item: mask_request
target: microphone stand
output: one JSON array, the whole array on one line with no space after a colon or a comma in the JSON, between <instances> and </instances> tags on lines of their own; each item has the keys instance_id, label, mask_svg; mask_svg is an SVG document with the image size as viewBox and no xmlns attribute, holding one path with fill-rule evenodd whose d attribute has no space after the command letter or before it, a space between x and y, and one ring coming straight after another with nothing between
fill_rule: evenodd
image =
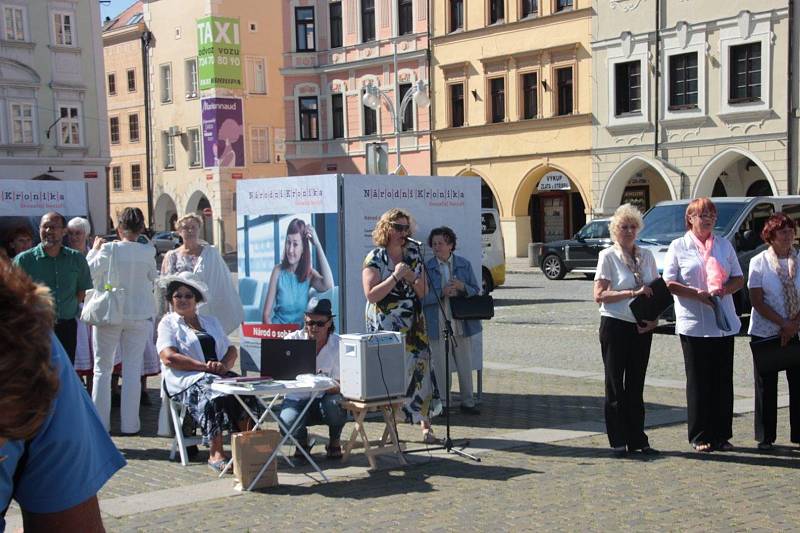
<instances>
[{"instance_id":1,"label":"microphone stand","mask_svg":"<svg viewBox=\"0 0 800 533\"><path fill-rule=\"evenodd\" d=\"M442 298L435 289L425 261L424 249L421 245L417 245L420 252L422 269L427 281L428 290L433 292L437 302L440 313L444 320L444 326L443 330L445 349L445 382L446 386L445 395L445 409L446 435L442 445L411 450L407 450L403 453L426 452L436 450L444 450L448 453L453 453L480 463L480 458L463 451L465 447L469 446L470 440L460 439L459 449L455 448L455 443L451 438L450 409L450 385L451 375L449 362L451 341L455 350L456 345L451 320L447 318ZM431 358L431 368L433 368L433 354L429 347Z\"/></svg>"}]
</instances>

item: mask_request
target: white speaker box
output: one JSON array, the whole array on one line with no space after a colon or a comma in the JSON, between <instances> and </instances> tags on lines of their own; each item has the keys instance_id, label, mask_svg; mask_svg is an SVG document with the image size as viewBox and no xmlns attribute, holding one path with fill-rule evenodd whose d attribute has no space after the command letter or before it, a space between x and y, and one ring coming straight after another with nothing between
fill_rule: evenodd
<instances>
[{"instance_id":1,"label":"white speaker box","mask_svg":"<svg viewBox=\"0 0 800 533\"><path fill-rule=\"evenodd\" d=\"M401 333L381 331L373 334L341 334L340 353L340 379L341 393L345 398L362 401L368 401L387 398L394 398L405 395L406 377L405 334Z\"/></svg>"}]
</instances>

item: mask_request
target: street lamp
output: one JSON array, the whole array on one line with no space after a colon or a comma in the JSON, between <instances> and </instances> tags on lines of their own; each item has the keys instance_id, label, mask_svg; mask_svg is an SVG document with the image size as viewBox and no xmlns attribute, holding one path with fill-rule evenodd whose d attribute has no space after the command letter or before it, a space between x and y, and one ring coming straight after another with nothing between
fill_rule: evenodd
<instances>
[{"instance_id":1,"label":"street lamp","mask_svg":"<svg viewBox=\"0 0 800 533\"><path fill-rule=\"evenodd\" d=\"M371 83L365 86L362 98L362 103L367 107L377 111L380 106L381 97L383 98L390 112L395 129L395 137L397 157L397 167L400 168L401 164L401 156L400 137L403 124L403 118L406 109L413 99L417 106L426 108L431 104L428 96L426 82L419 80L412 85L411 89L407 91L397 109L384 91Z\"/></svg>"}]
</instances>

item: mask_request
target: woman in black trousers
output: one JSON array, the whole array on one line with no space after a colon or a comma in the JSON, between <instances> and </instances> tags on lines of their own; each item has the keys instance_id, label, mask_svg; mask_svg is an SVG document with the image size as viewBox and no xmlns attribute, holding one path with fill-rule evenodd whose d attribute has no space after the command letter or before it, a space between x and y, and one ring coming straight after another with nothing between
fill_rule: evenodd
<instances>
[{"instance_id":1,"label":"woman in black trousers","mask_svg":"<svg viewBox=\"0 0 800 533\"><path fill-rule=\"evenodd\" d=\"M605 371L605 418L609 442L615 456L621 457L630 452L639 452L650 455L659 453L649 445L648 438L644 431L645 413L643 398L644 380L649 359L653 328L657 325L657 321L638 324L629 307L631 300L640 295L652 296L652 289L647 285L658 277L655 259L650 251L636 246L636 237L643 225L641 214L638 209L629 204L624 204L616 210L609 227L614 246L602 251L599 256L594 288L594 299L600 306L601 320L599 334Z\"/></svg>"},{"instance_id":2,"label":"woman in black trousers","mask_svg":"<svg viewBox=\"0 0 800 533\"><path fill-rule=\"evenodd\" d=\"M707 198L698 198L688 204L685 216L687 233L671 243L665 258L663 277L675 300L676 333L680 336L687 377L688 438L695 451L704 452L732 450L733 386L733 364L734 338L741 326L731 295L743 287L743 276L735 250L728 240L713 234L717 215L716 206Z\"/></svg>"},{"instance_id":3,"label":"woman in black trousers","mask_svg":"<svg viewBox=\"0 0 800 533\"><path fill-rule=\"evenodd\" d=\"M798 253L793 247L797 223L784 213L775 213L766 223L760 235L769 247L751 259L749 268L748 285L752 309L749 332L753 340L780 336L782 345L786 345L792 338L796 339L800 325L800 277L798 273ZM755 410L755 436L760 450L771 450L776 439L778 372L760 375L754 351ZM790 396L790 440L794 443L800 443L800 368L791 368L786 370Z\"/></svg>"}]
</instances>

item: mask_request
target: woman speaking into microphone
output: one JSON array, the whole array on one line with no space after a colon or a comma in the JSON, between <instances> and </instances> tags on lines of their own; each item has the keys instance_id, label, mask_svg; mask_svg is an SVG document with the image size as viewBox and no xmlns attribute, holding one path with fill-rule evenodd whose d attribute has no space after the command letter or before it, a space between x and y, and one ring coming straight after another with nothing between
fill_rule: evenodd
<instances>
[{"instance_id":1,"label":"woman speaking into microphone","mask_svg":"<svg viewBox=\"0 0 800 533\"><path fill-rule=\"evenodd\" d=\"M405 333L406 369L406 400L403 408L408 420L421 426L425 443L435 443L436 439L431 428L430 417L437 415L441 408L436 380L431 363L431 356L421 301L427 293L427 282L425 277L418 247L410 238L414 229L414 221L410 214L402 209L392 208L381 216L372 233L373 241L377 247L370 251L365 258L362 274L363 289L367 300L366 315L366 332L389 331Z\"/></svg>"}]
</instances>

